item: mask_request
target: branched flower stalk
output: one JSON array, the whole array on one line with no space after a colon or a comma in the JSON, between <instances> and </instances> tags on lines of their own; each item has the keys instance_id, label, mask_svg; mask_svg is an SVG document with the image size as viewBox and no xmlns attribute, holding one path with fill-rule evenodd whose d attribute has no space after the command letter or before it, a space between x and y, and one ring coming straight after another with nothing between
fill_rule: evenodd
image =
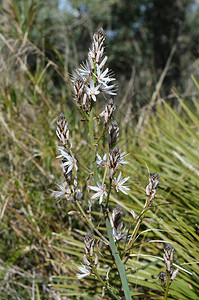
<instances>
[{"instance_id":1,"label":"branched flower stalk","mask_svg":"<svg viewBox=\"0 0 199 300\"><path fill-rule=\"evenodd\" d=\"M83 257L83 264L77 267L79 272L76 277L81 280L86 277L93 276L102 284L102 297L106 291L113 299L120 299L118 294L123 292L126 300L132 300L126 274L125 265L128 258L144 216L152 204L159 182L159 175L155 173L149 177L149 183L146 189L146 203L139 217L135 217L136 223L132 233L128 235L129 231L123 228L122 215L122 208L119 206L113 209L111 217L110 214L110 197L113 190L117 193L122 193L127 196L130 189L128 183L129 177L123 177L121 171L124 165L129 164L126 160L127 154L119 149L116 145L119 135L119 125L113 118L116 107L112 97L117 95L114 74L105 65L108 58L104 53L105 31L101 28L94 33L93 38L86 62L81 65L75 72L71 80L74 88L74 100L85 121L84 124L90 137L90 161L88 167L81 163L81 156L77 158L71 142L67 119L63 113L58 117L56 133L61 144L58 148L59 155L57 156L61 161L61 165L63 172L64 181L58 185L59 191L54 191L54 195L58 202L65 199L73 205L74 210L68 213L72 216L76 214L81 215L83 221L90 230L84 238L84 244L85 254ZM111 268L109 268L105 281L98 272L98 256L95 252L95 260L93 257L95 250L95 238L105 244L114 259L113 264L116 264L120 276L121 286L120 292L109 284L109 271L111 274ZM81 168L85 170L90 181L87 190L89 201L89 211L84 211L82 203L84 198L82 187L79 186L78 173ZM99 207L103 213L104 221L106 225L107 234L101 233L95 224L95 219L92 215L91 207L94 200L99 200ZM102 95L106 102L102 113L97 113L96 103ZM125 244L123 253L121 253L125 263L123 263L118 249L119 243L125 242L128 246L125 252ZM99 146L101 142L102 137L105 137L107 142L103 153L98 153ZM94 239L93 233L97 234ZM98 131L95 129L98 124Z\"/></svg>"}]
</instances>

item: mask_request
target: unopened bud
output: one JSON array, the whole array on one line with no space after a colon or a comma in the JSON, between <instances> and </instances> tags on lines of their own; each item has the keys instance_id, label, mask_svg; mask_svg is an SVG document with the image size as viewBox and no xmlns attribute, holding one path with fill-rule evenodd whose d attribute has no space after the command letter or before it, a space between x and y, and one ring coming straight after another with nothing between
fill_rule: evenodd
<instances>
[{"instance_id":1,"label":"unopened bud","mask_svg":"<svg viewBox=\"0 0 199 300\"><path fill-rule=\"evenodd\" d=\"M83 79L80 75L78 78L77 77L73 84L74 88L75 95L78 102L80 103L82 98L83 98L84 92L85 81L84 78Z\"/></svg>"},{"instance_id":2,"label":"unopened bud","mask_svg":"<svg viewBox=\"0 0 199 300\"><path fill-rule=\"evenodd\" d=\"M114 226L115 227L117 228L121 221L122 215L122 209L120 205L118 206L117 207L113 209L112 218Z\"/></svg>"},{"instance_id":3,"label":"unopened bud","mask_svg":"<svg viewBox=\"0 0 199 300\"><path fill-rule=\"evenodd\" d=\"M119 126L117 122L115 121L113 121L111 125L109 127L109 147L112 148L112 147L116 142L119 136Z\"/></svg>"},{"instance_id":4,"label":"unopened bud","mask_svg":"<svg viewBox=\"0 0 199 300\"><path fill-rule=\"evenodd\" d=\"M94 263L96 267L98 263L98 256L99 255L95 254L95 262Z\"/></svg>"},{"instance_id":5,"label":"unopened bud","mask_svg":"<svg viewBox=\"0 0 199 300\"><path fill-rule=\"evenodd\" d=\"M116 147L112 150L110 150L109 155L109 162L110 174L110 178L112 179L117 170L118 166L119 166L120 158L120 150Z\"/></svg>"},{"instance_id":6,"label":"unopened bud","mask_svg":"<svg viewBox=\"0 0 199 300\"><path fill-rule=\"evenodd\" d=\"M62 113L61 113L58 118L57 121L57 125L56 132L57 136L62 143L64 145L65 145L69 138L69 136L68 123L66 118L64 114Z\"/></svg>"},{"instance_id":7,"label":"unopened bud","mask_svg":"<svg viewBox=\"0 0 199 300\"><path fill-rule=\"evenodd\" d=\"M158 274L158 278L163 286L166 284L167 276L167 272L161 272Z\"/></svg>"},{"instance_id":8,"label":"unopened bud","mask_svg":"<svg viewBox=\"0 0 199 300\"><path fill-rule=\"evenodd\" d=\"M68 215L80 215L80 212L76 211L70 211L69 210Z\"/></svg>"},{"instance_id":9,"label":"unopened bud","mask_svg":"<svg viewBox=\"0 0 199 300\"><path fill-rule=\"evenodd\" d=\"M151 197L153 199L155 198L156 190L159 184L159 177L156 171L155 173L150 176L149 179L149 183L146 188L146 195Z\"/></svg>"},{"instance_id":10,"label":"unopened bud","mask_svg":"<svg viewBox=\"0 0 199 300\"><path fill-rule=\"evenodd\" d=\"M85 237L84 240L84 247L86 254L90 254L91 256L93 255L93 251L95 240L95 239L90 231Z\"/></svg>"},{"instance_id":11,"label":"unopened bud","mask_svg":"<svg viewBox=\"0 0 199 300\"><path fill-rule=\"evenodd\" d=\"M180 269L177 269L173 270L173 271L171 275L170 280L173 281L177 275L177 274L179 270Z\"/></svg>"},{"instance_id":12,"label":"unopened bud","mask_svg":"<svg viewBox=\"0 0 199 300\"><path fill-rule=\"evenodd\" d=\"M169 274L171 271L171 267L173 263L173 256L174 248L172 248L172 247L169 243L164 249L164 253L163 255L166 266L166 269Z\"/></svg>"},{"instance_id":13,"label":"unopened bud","mask_svg":"<svg viewBox=\"0 0 199 300\"><path fill-rule=\"evenodd\" d=\"M105 106L104 115L104 124L106 125L108 121L112 118L113 114L116 109L116 106L114 104L113 98L112 100L111 98Z\"/></svg>"}]
</instances>

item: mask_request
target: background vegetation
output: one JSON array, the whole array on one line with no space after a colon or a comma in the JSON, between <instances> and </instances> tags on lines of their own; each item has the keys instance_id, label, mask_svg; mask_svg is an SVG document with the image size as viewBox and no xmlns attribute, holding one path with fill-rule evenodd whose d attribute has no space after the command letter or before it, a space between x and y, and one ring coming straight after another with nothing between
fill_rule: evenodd
<instances>
[{"instance_id":1,"label":"background vegetation","mask_svg":"<svg viewBox=\"0 0 199 300\"><path fill-rule=\"evenodd\" d=\"M100 299L101 287L94 279L77 280L76 276L77 270L75 265L80 263L83 253L83 238L87 230L76 216L72 218L66 214L73 207L63 200L57 205L50 192L61 179L58 163L55 158L57 141L55 136L56 118L63 110L69 121L74 148L79 152L85 161L89 160L88 149L82 138L87 136L77 110L73 102L69 75L85 58L93 32L102 25L107 34L106 52L109 57L109 65L115 72L118 86L117 107L117 117L120 121L120 146L129 154L129 164L125 172L131 176L131 192L129 196L112 196L111 200L114 208L119 203L124 209L124 223L132 218L128 209L133 209L138 215L144 204L144 196L149 174L157 171L160 176L161 184L154 204L145 221L140 230L140 234L133 250L134 255L128 263L128 278L134 299L161 299L162 289L157 279L158 273L164 269L164 263L157 257L162 257L163 249L166 243L170 242L175 249L175 263L187 271L181 271L171 286L170 299L197 299L199 291L198 263L199 167L199 138L198 131L199 123L198 114L199 110L198 47L199 36L198 17L198 1L156 1L142 0L138 1L110 0L91 1L21 0L1 0L0 37L0 124L1 192L0 215L0 299ZM104 249L100 272L105 275L111 259ZM97 204L93 206L93 214L100 220L100 212ZM111 279L117 287L118 281L117 272L109 274ZM104 103L99 103L99 111ZM104 231L103 222L100 229ZM82 180L84 189L86 185Z\"/></svg>"}]
</instances>

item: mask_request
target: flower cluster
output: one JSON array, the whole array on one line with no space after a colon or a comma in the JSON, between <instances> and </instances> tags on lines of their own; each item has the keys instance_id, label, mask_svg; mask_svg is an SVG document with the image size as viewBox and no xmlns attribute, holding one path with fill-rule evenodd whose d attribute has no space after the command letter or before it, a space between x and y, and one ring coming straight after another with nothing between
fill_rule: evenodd
<instances>
[{"instance_id":1,"label":"flower cluster","mask_svg":"<svg viewBox=\"0 0 199 300\"><path fill-rule=\"evenodd\" d=\"M122 214L122 210L121 206L117 206L117 207L113 209L112 216L110 218L110 223L112 228L114 240L116 241L120 241L122 239L126 239L127 231L125 231L125 228L122 232L123 224L122 220L121 222Z\"/></svg>"},{"instance_id":2,"label":"flower cluster","mask_svg":"<svg viewBox=\"0 0 199 300\"><path fill-rule=\"evenodd\" d=\"M150 196L150 205L149 203L150 207L152 203L154 198L155 198L157 188L159 184L159 176L157 172L156 172L150 176L149 179L149 183L146 188L146 194L149 198Z\"/></svg>"},{"instance_id":3,"label":"flower cluster","mask_svg":"<svg viewBox=\"0 0 199 300\"><path fill-rule=\"evenodd\" d=\"M146 195L151 197L153 199L155 198L156 190L159 184L159 174L158 176L157 172L156 172L150 176L149 179L149 183L146 188Z\"/></svg>"},{"instance_id":4,"label":"flower cluster","mask_svg":"<svg viewBox=\"0 0 199 300\"><path fill-rule=\"evenodd\" d=\"M94 262L92 258L94 248L95 240L95 239L90 231L85 237L84 240L84 247L86 255L83 256L84 265L83 263L81 266L77 266L78 270L82 273L78 273L77 276L78 279L82 279L82 278L90 276L92 273L93 267L96 267L98 263L98 257L96 253Z\"/></svg>"},{"instance_id":5,"label":"flower cluster","mask_svg":"<svg viewBox=\"0 0 199 300\"><path fill-rule=\"evenodd\" d=\"M104 48L103 44L105 40L106 36L103 29L101 28L94 33L92 43L88 53L88 57L85 63L82 63L81 67L76 70L76 74L73 76L72 81L75 95L74 99L79 106L89 115L89 109L92 101L96 102L96 96L101 93L105 95L116 95L116 86L111 82L115 80L114 75L108 68L104 68L105 64L107 60L107 56L104 56ZM101 116L104 116L105 122L104 120L105 125L111 117L114 111L114 106L111 102L108 107L106 107L104 112L101 113Z\"/></svg>"},{"instance_id":6,"label":"flower cluster","mask_svg":"<svg viewBox=\"0 0 199 300\"><path fill-rule=\"evenodd\" d=\"M58 138L62 144L62 146L58 146L57 148L60 154L56 157L61 159L61 166L63 173L64 178L64 182L61 184L57 184L57 186L59 190L57 191L53 191L55 199L60 198L57 202L58 202L62 199L65 198L69 201L73 201L75 199L79 200L79 202L83 195L80 190L80 189L77 188L77 175L73 176L73 172L75 169L75 173L76 173L78 169L77 165L77 161L72 151L72 145L69 144L69 135L68 122L64 114L62 112L57 119L57 124L56 133ZM72 185L72 180L74 177L73 183Z\"/></svg>"},{"instance_id":7,"label":"flower cluster","mask_svg":"<svg viewBox=\"0 0 199 300\"><path fill-rule=\"evenodd\" d=\"M173 263L173 257L174 249L169 243L164 249L164 254L163 254L165 265L166 263L166 270L165 272L161 272L158 274L158 278L160 281L164 289L167 281L167 277L170 276L170 280L169 285L174 280L179 270L180 269L175 269L172 267Z\"/></svg>"}]
</instances>

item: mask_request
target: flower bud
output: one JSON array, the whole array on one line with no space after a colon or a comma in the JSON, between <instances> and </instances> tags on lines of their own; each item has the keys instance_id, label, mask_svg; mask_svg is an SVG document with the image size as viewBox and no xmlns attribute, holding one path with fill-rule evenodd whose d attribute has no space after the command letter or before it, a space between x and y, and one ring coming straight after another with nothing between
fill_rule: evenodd
<instances>
[{"instance_id":1,"label":"flower bud","mask_svg":"<svg viewBox=\"0 0 199 300\"><path fill-rule=\"evenodd\" d=\"M149 179L149 183L146 188L146 195L151 197L153 199L155 198L156 190L159 184L159 177L156 171L155 173L150 176Z\"/></svg>"},{"instance_id":2,"label":"flower bud","mask_svg":"<svg viewBox=\"0 0 199 300\"><path fill-rule=\"evenodd\" d=\"M117 207L113 209L112 218L114 226L115 227L117 228L121 221L122 215L122 209L120 205L118 206Z\"/></svg>"},{"instance_id":3,"label":"flower bud","mask_svg":"<svg viewBox=\"0 0 199 300\"><path fill-rule=\"evenodd\" d=\"M95 241L95 239L90 231L85 237L84 240L84 247L86 254L90 254L91 257L93 253L93 251Z\"/></svg>"},{"instance_id":4,"label":"flower bud","mask_svg":"<svg viewBox=\"0 0 199 300\"><path fill-rule=\"evenodd\" d=\"M169 274L171 271L171 267L173 263L173 256L174 248L172 248L172 247L169 243L164 249L164 253L163 255L166 266L166 269Z\"/></svg>"},{"instance_id":5,"label":"flower bud","mask_svg":"<svg viewBox=\"0 0 199 300\"><path fill-rule=\"evenodd\" d=\"M111 125L109 127L109 141L108 139L109 143L109 147L111 148L116 142L119 136L119 126L117 122L118 121L113 121Z\"/></svg>"},{"instance_id":6,"label":"flower bud","mask_svg":"<svg viewBox=\"0 0 199 300\"><path fill-rule=\"evenodd\" d=\"M62 143L64 145L65 145L69 138L68 122L64 114L62 113L61 113L58 118L57 121L57 125L56 132L57 136Z\"/></svg>"},{"instance_id":7,"label":"flower bud","mask_svg":"<svg viewBox=\"0 0 199 300\"><path fill-rule=\"evenodd\" d=\"M161 272L158 274L158 278L163 286L166 284L167 276L167 272Z\"/></svg>"},{"instance_id":8,"label":"flower bud","mask_svg":"<svg viewBox=\"0 0 199 300\"><path fill-rule=\"evenodd\" d=\"M112 179L117 170L118 166L119 166L120 158L120 150L116 147L112 150L110 150L109 155L109 161L110 175L110 179Z\"/></svg>"}]
</instances>

